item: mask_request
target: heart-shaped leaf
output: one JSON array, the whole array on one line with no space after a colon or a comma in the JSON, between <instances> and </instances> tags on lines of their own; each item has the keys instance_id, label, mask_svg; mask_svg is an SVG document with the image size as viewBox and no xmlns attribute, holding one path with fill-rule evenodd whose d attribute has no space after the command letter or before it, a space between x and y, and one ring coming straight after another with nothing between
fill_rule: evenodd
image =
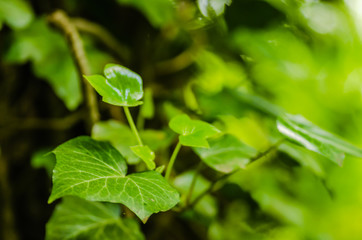
<instances>
[{"instance_id":1,"label":"heart-shaped leaf","mask_svg":"<svg viewBox=\"0 0 362 240\"><path fill-rule=\"evenodd\" d=\"M119 204L105 203L87 201L76 197L65 197L61 203L56 207L52 216L46 226L46 239L78 239L101 240L127 239L134 240L139 240L144 239L137 222L133 219L121 219L120 217L121 213Z\"/></svg>"},{"instance_id":2,"label":"heart-shaped leaf","mask_svg":"<svg viewBox=\"0 0 362 240\"><path fill-rule=\"evenodd\" d=\"M210 124L206 122L199 120L191 120L186 114L182 114L176 116L172 118L169 124L170 128L177 133L180 134L179 139L181 144L185 146L198 147L204 147L208 148L209 145L206 139L215 135L220 132L217 128Z\"/></svg>"},{"instance_id":3,"label":"heart-shaped leaf","mask_svg":"<svg viewBox=\"0 0 362 240\"><path fill-rule=\"evenodd\" d=\"M56 165L53 172L53 187L51 195L49 199L49 203L63 196L72 195L93 201L105 201L124 204L138 216L141 220L146 221L151 214L161 211L167 211L178 203L179 199L179 194L158 172L150 171L126 175L127 171L127 167L126 162L122 155L112 146L106 142L99 142L85 136L81 136L71 140L61 145L54 150L56 157Z\"/></svg>"},{"instance_id":4,"label":"heart-shaped leaf","mask_svg":"<svg viewBox=\"0 0 362 240\"><path fill-rule=\"evenodd\" d=\"M316 152L326 157L339 165L342 165L345 155L345 153L353 156L362 157L362 150L358 148L336 136L320 128L304 118L303 116L299 115L293 115L287 114L282 117L278 119L277 124L278 130L289 139L296 143L297 143L312 151Z\"/></svg>"},{"instance_id":5,"label":"heart-shaped leaf","mask_svg":"<svg viewBox=\"0 0 362 240\"><path fill-rule=\"evenodd\" d=\"M256 150L242 142L235 137L231 135L226 135L209 141L210 145L210 149L202 148L192 148L201 159L205 163L212 168L218 171L225 173L229 173L233 171L238 169L243 168L249 163L251 158L257 154Z\"/></svg>"},{"instance_id":6,"label":"heart-shaped leaf","mask_svg":"<svg viewBox=\"0 0 362 240\"><path fill-rule=\"evenodd\" d=\"M148 169L151 170L155 169L156 166L154 162L155 156L155 154L148 146L144 146L139 145L135 146L132 146L131 149L133 152L134 153L144 161L147 166Z\"/></svg>"},{"instance_id":7,"label":"heart-shaped leaf","mask_svg":"<svg viewBox=\"0 0 362 240\"><path fill-rule=\"evenodd\" d=\"M104 69L104 73L105 77L100 75L96 75L84 76L89 82L103 98L103 101L113 105L122 106L129 106L129 107L141 105L143 103L139 101L143 96L142 79L139 75L125 67L115 64L107 64Z\"/></svg>"}]
</instances>

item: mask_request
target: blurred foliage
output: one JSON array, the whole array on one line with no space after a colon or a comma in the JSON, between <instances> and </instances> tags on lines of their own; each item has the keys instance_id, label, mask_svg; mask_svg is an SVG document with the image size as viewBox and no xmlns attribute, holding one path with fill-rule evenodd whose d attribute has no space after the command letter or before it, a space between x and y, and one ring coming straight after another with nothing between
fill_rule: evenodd
<instances>
[{"instance_id":1,"label":"blurred foliage","mask_svg":"<svg viewBox=\"0 0 362 240\"><path fill-rule=\"evenodd\" d=\"M333 136L338 135L357 146L362 146L362 24L362 2L358 0L197 0L157 0L55 1L0 0L0 43L1 61L0 144L3 158L8 162L9 185L12 190L15 228L21 239L43 239L45 222L51 219L47 226L49 231L57 220L69 222L98 212L82 212L73 205L82 206L91 203L76 199L65 199L55 210L54 215L50 218L54 206L47 206L50 179L46 171L34 170L30 165L30 157L33 168L45 167L48 171L54 166L53 157L38 149L51 149L77 135L86 134L85 124L78 119L58 125L36 120L63 118L84 110L82 84L66 37L47 22L46 16L58 8L64 9L70 16L85 19L98 24L132 54L129 62L118 56L103 33L87 31L79 28L92 74L100 74L107 62L120 63L138 73L144 80L145 93L144 104L139 111L131 111L137 119L141 137L155 154L157 166L166 165L177 137L167 126L172 118L181 119L184 112L192 117L185 120L185 129L175 129L181 134L200 118L214 135L217 128L227 135L206 139L189 139L189 146L212 146L208 149L182 148L174 167L177 174L172 183L181 194L180 209L151 218L141 229L147 239L286 239L353 240L362 239L362 199L362 160L347 155L344 160L337 157L352 151L360 155L359 150ZM117 109L99 101L102 120L93 126L92 138L110 142L126 159L131 171L145 171L145 166L129 147L138 143ZM118 218L120 210L112 205L103 205L111 212L104 219L112 218L113 223L126 221L138 235L139 228L127 210L122 209L122 217ZM285 141L275 145L282 136L277 129L277 118L280 125L289 129L283 133L295 143ZM191 208L187 206L212 185L216 187ZM284 118L286 113L302 115L307 120L292 122ZM238 146L237 150L228 152L218 149L217 139L230 140L219 143L231 148ZM251 157L272 149L266 155L255 161ZM223 172L231 175L216 184ZM62 220L58 214L67 210L67 218ZM195 167L200 160L207 163L200 168ZM47 239L65 239L54 237L48 232ZM115 223L110 228L120 231ZM8 194L2 186L0 194ZM341 167L329 160L331 156ZM324 128L334 135L325 134ZM7 226L3 219L0 227ZM84 225L93 223L85 220Z\"/></svg>"}]
</instances>

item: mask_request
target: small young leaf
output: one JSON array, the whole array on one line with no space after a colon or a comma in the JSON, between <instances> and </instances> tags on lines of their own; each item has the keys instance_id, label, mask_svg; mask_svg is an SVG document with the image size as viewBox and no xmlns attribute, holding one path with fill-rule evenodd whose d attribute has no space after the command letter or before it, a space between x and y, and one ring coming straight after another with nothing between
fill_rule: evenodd
<instances>
[{"instance_id":1,"label":"small young leaf","mask_svg":"<svg viewBox=\"0 0 362 240\"><path fill-rule=\"evenodd\" d=\"M155 171L160 173L161 174L162 174L165 168L165 165L162 165L158 167L155 169Z\"/></svg>"},{"instance_id":2,"label":"small young leaf","mask_svg":"<svg viewBox=\"0 0 362 240\"><path fill-rule=\"evenodd\" d=\"M71 140L57 147L54 152L56 156L56 165L53 172L53 187L49 202L50 203L59 198L64 196L71 195L78 196L87 200L96 201L105 201L117 203L122 203L135 213L141 220L145 221L152 214L161 211L167 211L178 203L179 199L179 195L177 191L169 185L167 181L157 172L151 171L126 175L127 171L127 166L125 160L119 152L108 143L95 141L89 137L83 136Z\"/></svg>"},{"instance_id":3,"label":"small young leaf","mask_svg":"<svg viewBox=\"0 0 362 240\"><path fill-rule=\"evenodd\" d=\"M301 145L310 150L318 153L326 157L339 165L342 165L344 158L344 153L358 157L362 157L362 150L358 148L336 136L318 127L310 122L300 115L292 115L288 114L278 119L277 124L278 130L289 139Z\"/></svg>"},{"instance_id":4,"label":"small young leaf","mask_svg":"<svg viewBox=\"0 0 362 240\"><path fill-rule=\"evenodd\" d=\"M129 107L141 105L143 103L139 101L143 96L142 80L140 76L132 71L120 65L114 64L107 64L104 69L104 73L105 77L100 75L96 75L84 76L102 97L104 102L115 105L120 106L129 106Z\"/></svg>"},{"instance_id":5,"label":"small young leaf","mask_svg":"<svg viewBox=\"0 0 362 240\"><path fill-rule=\"evenodd\" d=\"M59 239L78 239L101 240L127 239L134 240L139 240L144 239L137 222L133 219L120 219L120 207L118 204L94 202L88 201L75 197L65 197L61 203L56 207L52 216L46 226L46 239L52 240Z\"/></svg>"},{"instance_id":6,"label":"small young leaf","mask_svg":"<svg viewBox=\"0 0 362 240\"><path fill-rule=\"evenodd\" d=\"M257 151L253 148L245 144L232 135L225 135L219 138L210 140L210 149L200 148L192 148L201 159L205 163L212 168L218 171L225 173L229 173L240 168L244 168L249 162L251 158L257 154Z\"/></svg>"},{"instance_id":7,"label":"small young leaf","mask_svg":"<svg viewBox=\"0 0 362 240\"><path fill-rule=\"evenodd\" d=\"M144 161L147 166L148 169L151 170L155 169L156 166L154 162L155 157L155 153L147 146L143 146L139 145L138 146L134 146L130 147L133 152L134 153Z\"/></svg>"},{"instance_id":8,"label":"small young leaf","mask_svg":"<svg viewBox=\"0 0 362 240\"><path fill-rule=\"evenodd\" d=\"M208 148L209 145L206 139L215 135L220 132L219 130L210 124L200 120L192 120L185 114L181 114L183 115L178 115L172 119L169 124L170 128L177 133L180 134L179 139L181 144L185 146L198 147L204 147Z\"/></svg>"}]
</instances>

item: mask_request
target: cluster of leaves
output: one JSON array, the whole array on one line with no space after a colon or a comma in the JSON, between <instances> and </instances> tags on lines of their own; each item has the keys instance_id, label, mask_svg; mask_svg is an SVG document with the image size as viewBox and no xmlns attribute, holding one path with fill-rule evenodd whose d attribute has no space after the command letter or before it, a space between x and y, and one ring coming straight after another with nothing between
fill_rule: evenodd
<instances>
[{"instance_id":1,"label":"cluster of leaves","mask_svg":"<svg viewBox=\"0 0 362 240\"><path fill-rule=\"evenodd\" d=\"M341 33L356 41L360 38L345 30L347 16L338 5L316 1L266 1L262 3L287 17L286 23L266 27L261 30L244 28L227 29L228 19L224 12L234 7L229 0L199 0L194 3L187 1L155 0L151 4L145 0L116 0L121 5L135 8L146 17L151 25L162 32L178 29L180 39L199 34L203 37L216 29L227 41L228 50L238 54L238 58L225 58L215 50L196 45L197 52L191 57L196 71L180 90L170 90L169 99L153 99L153 87L148 85L144 91L142 77L125 66L108 62L115 62L110 55L96 48L92 39L85 39L86 50L93 73L99 73L104 65L103 74L83 76L107 104L122 107L129 125L114 119L96 122L92 127L91 136L79 136L60 145L44 158L35 157L33 166L44 166L51 172L53 185L49 204L62 197L46 227L46 239L144 239L137 216L144 224L155 213L172 211L186 221L204 226L210 239L301 239L337 235L334 229L329 234L329 228L340 223L338 219L324 224L324 220L348 216L338 204L331 201L331 188L347 155L362 158L362 150L306 119L310 119L330 130L338 130L344 119L333 117L339 114L359 120L360 103L354 101L358 96L360 66L355 63L359 56L351 50L347 40L339 37ZM5 2L0 0L0 21L13 29L11 35L12 43L3 58L8 62L21 64L29 61L34 75L47 81L70 111L76 110L82 103L81 82L64 37L48 26L44 17L36 18L27 3L19 0ZM162 129L144 129L145 119L155 119L162 123ZM185 152L190 156L191 167L178 168L176 163L186 163ZM139 108L137 122L134 124L130 108ZM333 25L320 18L317 9L334 21ZM335 214L329 211L336 207L340 210ZM221 196L212 195L218 189ZM333 51L337 48L342 50L337 54ZM351 93L348 100L344 92ZM340 64L347 59L349 64ZM346 126L346 131L355 131ZM17 11L7 11L10 7Z\"/></svg>"},{"instance_id":2,"label":"cluster of leaves","mask_svg":"<svg viewBox=\"0 0 362 240\"><path fill-rule=\"evenodd\" d=\"M188 201L197 199L197 196L202 196L207 189L201 190L193 185L198 173L194 172L188 177L181 175L175 178L173 187L168 182L173 165L181 146L188 146L192 148L202 161L215 170L226 174L230 174L246 168L250 161L259 159L264 155L231 135L223 134L215 127L206 122L199 120L192 120L187 114L180 114L172 118L169 124L170 128L179 135L179 141L171 158L166 171L166 180L161 174L163 167L155 169L154 152L139 139L139 145L125 147L121 152L129 149L145 163L149 171L127 174L127 161L117 149L107 142L97 141L85 136L73 139L57 147L53 152L56 157L56 163L53 173L53 190L48 202L52 202L61 197L72 195L91 201L98 201L116 203L120 203L127 207L133 212L145 223L152 213L169 210L179 203L182 207L188 206ZM362 158L362 150L317 127L300 116L284 115L279 118L277 126L280 133L288 139L337 163L342 164L345 152ZM139 75L122 66L114 64L107 64L104 73L105 77L100 75L86 76L86 78L102 97L104 102L124 107L126 115L129 116L128 107L143 104L139 100L143 97L142 80ZM113 216L105 228L103 225L101 230L96 227L92 228L87 231L90 236L97 232L97 237L104 239L114 236L115 232L121 232L120 236L131 234L133 238L138 238L140 234L138 228L128 228L126 223L115 225L114 221L123 221ZM60 213L67 210L71 211L71 205L80 200L70 199L60 204L48 225L48 237L54 234L64 234L63 238L74 236L79 237L86 232L68 231L59 232L58 228L68 228L69 226L56 225L65 215ZM88 215L93 213L97 218L99 213L84 207L86 212L77 212L70 216L68 220L74 222L80 214ZM130 115L129 121L136 138L140 138ZM186 195L181 204L177 187ZM83 224L103 224L104 216L97 221ZM212 139L209 143L206 139L221 134L221 136ZM193 198L187 195L192 193L196 187ZM95 207L89 203L91 209Z\"/></svg>"}]
</instances>

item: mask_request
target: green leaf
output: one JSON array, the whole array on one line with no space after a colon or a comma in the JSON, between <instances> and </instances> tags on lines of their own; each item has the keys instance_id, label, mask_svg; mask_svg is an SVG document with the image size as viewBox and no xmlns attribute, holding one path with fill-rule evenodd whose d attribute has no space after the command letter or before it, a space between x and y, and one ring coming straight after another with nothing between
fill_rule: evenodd
<instances>
[{"instance_id":1,"label":"green leaf","mask_svg":"<svg viewBox=\"0 0 362 240\"><path fill-rule=\"evenodd\" d=\"M151 170L155 169L156 166L154 161L155 157L155 153L147 146L143 146L140 145L136 146L132 146L131 149L133 152L134 153L144 161L147 166L148 169Z\"/></svg>"},{"instance_id":2,"label":"green leaf","mask_svg":"<svg viewBox=\"0 0 362 240\"><path fill-rule=\"evenodd\" d=\"M142 80L140 76L132 71L120 65L114 64L107 64L104 69L104 73L105 77L100 75L96 75L84 76L102 97L104 102L115 105L120 106L137 106L142 104L140 100L143 96Z\"/></svg>"},{"instance_id":3,"label":"green leaf","mask_svg":"<svg viewBox=\"0 0 362 240\"><path fill-rule=\"evenodd\" d=\"M179 139L181 144L185 146L198 147L204 147L208 148L209 145L206 139L215 135L220 132L219 130L210 124L200 120L192 120L185 114L180 115L175 116L177 117L172 118L169 124L170 128L177 133L180 134Z\"/></svg>"},{"instance_id":4,"label":"green leaf","mask_svg":"<svg viewBox=\"0 0 362 240\"><path fill-rule=\"evenodd\" d=\"M174 18L175 12L175 4L173 0L153 0L151 4L148 0L117 0L118 3L121 4L133 6L143 13L154 27L160 27L170 22Z\"/></svg>"},{"instance_id":5,"label":"green leaf","mask_svg":"<svg viewBox=\"0 0 362 240\"><path fill-rule=\"evenodd\" d=\"M26 27L30 24L34 17L34 14L30 6L27 1L19 0L1 0L0 3L0 23L3 21L7 23L12 29L22 29ZM1 30L1 25L0 28Z\"/></svg>"},{"instance_id":6,"label":"green leaf","mask_svg":"<svg viewBox=\"0 0 362 240\"><path fill-rule=\"evenodd\" d=\"M14 32L12 36L13 38L12 44L6 53L5 58L6 61L12 63L26 63L27 61L31 61L33 70L36 76L45 80L51 85L55 93L65 104L69 110L75 110L82 101L81 87L76 68L72 59L70 51L63 36L59 33L51 29L47 24L45 18L40 18L33 22L30 26L23 30Z\"/></svg>"},{"instance_id":7,"label":"green leaf","mask_svg":"<svg viewBox=\"0 0 362 240\"><path fill-rule=\"evenodd\" d=\"M216 139L209 140L210 145L210 149L202 148L192 148L201 159L205 163L212 168L218 171L225 173L229 173L233 171L238 169L243 168L249 163L250 159L257 154L256 150L242 142L235 137L231 135L225 135L221 137Z\"/></svg>"},{"instance_id":8,"label":"green leaf","mask_svg":"<svg viewBox=\"0 0 362 240\"><path fill-rule=\"evenodd\" d=\"M144 237L137 222L132 219L121 219L120 206L117 204L93 202L74 197L66 197L55 209L53 214L46 226L46 239L52 240L77 239L102 240L126 239L139 240L144 239Z\"/></svg>"},{"instance_id":9,"label":"green leaf","mask_svg":"<svg viewBox=\"0 0 362 240\"><path fill-rule=\"evenodd\" d=\"M313 124L300 115L293 115L287 114L282 117L278 119L277 124L278 130L285 136L292 141L301 145L310 150L318 153L326 157L339 165L342 165L345 156L344 153L358 157L362 157L362 150L358 148L336 136L324 130Z\"/></svg>"},{"instance_id":10,"label":"green leaf","mask_svg":"<svg viewBox=\"0 0 362 240\"><path fill-rule=\"evenodd\" d=\"M105 141L109 141L126 159L128 164L136 164L140 162L140 158L134 154L130 147L136 145L137 141L134 135L128 126L125 125L118 121L114 120L110 120L108 121L98 122L93 126L92 133L92 137L97 140Z\"/></svg>"},{"instance_id":11,"label":"green leaf","mask_svg":"<svg viewBox=\"0 0 362 240\"><path fill-rule=\"evenodd\" d=\"M165 168L165 165L162 165L158 167L155 169L155 171L160 173L161 174L162 174Z\"/></svg>"},{"instance_id":12,"label":"green leaf","mask_svg":"<svg viewBox=\"0 0 362 240\"><path fill-rule=\"evenodd\" d=\"M311 151L303 147L290 142L285 142L278 147L278 150L282 151L290 156L302 166L308 169L313 172L316 176L323 178L327 175L325 170L327 167L329 162L331 164L333 163L330 161L325 157L317 153Z\"/></svg>"},{"instance_id":13,"label":"green leaf","mask_svg":"<svg viewBox=\"0 0 362 240\"><path fill-rule=\"evenodd\" d=\"M118 151L107 142L99 142L85 136L81 136L71 140L61 145L54 150L56 157L56 165L53 172L53 187L51 195L49 199L49 203L63 196L72 195L93 201L105 201L124 204L132 211L143 221L145 222L151 214L161 211L167 211L178 203L179 199L179 195L177 191L169 185L167 181L158 173L154 171L150 171L126 175L127 171L126 161Z\"/></svg>"}]
</instances>

